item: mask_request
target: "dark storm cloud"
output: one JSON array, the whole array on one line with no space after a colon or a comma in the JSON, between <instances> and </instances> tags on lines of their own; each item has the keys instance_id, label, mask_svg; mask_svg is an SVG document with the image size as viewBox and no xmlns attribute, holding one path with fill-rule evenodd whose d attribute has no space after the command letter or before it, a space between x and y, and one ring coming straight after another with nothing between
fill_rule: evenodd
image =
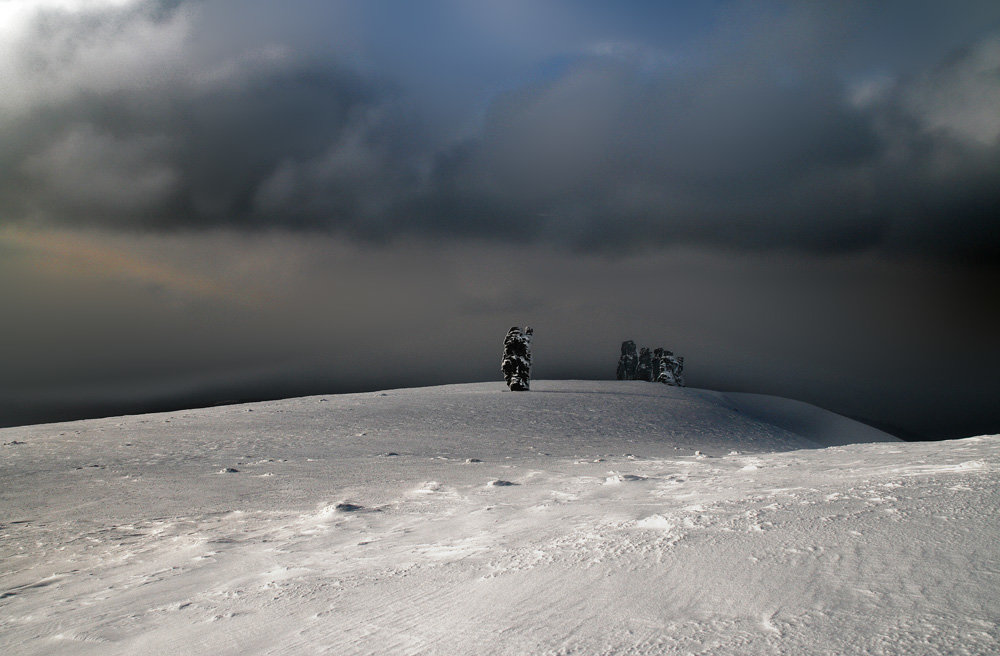
<instances>
[{"instance_id":1,"label":"dark storm cloud","mask_svg":"<svg viewBox=\"0 0 1000 656\"><path fill-rule=\"evenodd\" d=\"M94 79L82 88L54 96L42 85L32 103L18 118L0 123L9 173L4 179L1 198L11 215L43 216L70 223L110 224L124 227L244 224L263 225L342 225L366 219L364 204L394 181L395 155L408 144L405 118L390 119L389 92L332 61L291 55L279 46L267 46L221 61L192 56L193 61L165 70L134 62L133 81ZM164 48L173 53L189 45L190 36L179 12L145 5L118 18L111 37L125 42L151 31L169 43ZM60 40L74 44L92 32L95 16L58 16L58 28L36 27L35 38L56 30ZM319 188L324 197L296 198L293 192L308 193L310 184ZM286 190L290 177L302 190Z\"/></svg>"},{"instance_id":2,"label":"dark storm cloud","mask_svg":"<svg viewBox=\"0 0 1000 656\"><path fill-rule=\"evenodd\" d=\"M848 171L875 158L879 145L869 123L849 108L839 106L829 81L812 81L788 90L771 79L747 78L734 83L707 76L690 79L646 79L629 64L599 60L582 63L553 83L510 96L495 106L484 127L485 136L438 170L441 197L475 190L474 199L491 198L497 204L513 204L510 214L530 217L532 231L553 239L592 245L624 246L637 239L651 244L694 239L758 246L794 244L807 245L815 228L804 225L826 226L832 235L855 240L868 226L856 226L859 207L830 208L827 197L837 195Z\"/></svg>"},{"instance_id":3,"label":"dark storm cloud","mask_svg":"<svg viewBox=\"0 0 1000 656\"><path fill-rule=\"evenodd\" d=\"M555 4L543 10L518 2L506 8L433 6L409 18L387 3L373 3L374 9L301 1L277 13L265 3L142 2L76 11L50 9L24 20L6 64L11 79L0 129L0 202L6 220L139 227L216 226L311 227L382 241L403 234L549 242L591 249L692 242L737 247L996 255L1000 241L993 215L1000 204L1000 125L995 107L1000 91L1000 32L974 31L966 19L948 21L922 49L913 43L920 29L944 15L919 2L910 13L899 7L726 4L713 12L678 11L674 17L641 2L616 21L598 7ZM425 95L432 86L466 114L461 130ZM658 43L643 17L688 26ZM1000 14L975 4L981 26ZM476 103L488 102L483 120L474 119ZM490 92L469 86L477 72ZM898 53L906 53L918 66L905 68ZM899 18L913 37L891 28ZM533 28L512 38L518 25Z\"/></svg>"},{"instance_id":4,"label":"dark storm cloud","mask_svg":"<svg viewBox=\"0 0 1000 656\"><path fill-rule=\"evenodd\" d=\"M556 80L508 95L494 105L480 137L439 166L435 199L465 198L468 211L432 206L428 213L454 217L455 228L469 216L490 216L482 208L503 207L508 215L528 218L529 233L586 246L619 248L638 241L657 244L696 241L743 247L790 247L818 251L868 249L901 252L996 255L1000 240L994 216L1000 206L1000 104L1000 38L994 36L972 45L930 72L895 81L858 83L853 89L829 69L776 68L770 64L731 62L692 74L646 73L636 61L596 57L578 63Z\"/></svg>"}]
</instances>

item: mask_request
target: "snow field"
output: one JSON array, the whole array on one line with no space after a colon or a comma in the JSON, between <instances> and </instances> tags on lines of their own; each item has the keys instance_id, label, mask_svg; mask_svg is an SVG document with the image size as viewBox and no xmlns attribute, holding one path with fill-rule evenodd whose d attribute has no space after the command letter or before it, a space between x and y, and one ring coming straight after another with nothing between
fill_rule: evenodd
<instances>
[{"instance_id":1,"label":"snow field","mask_svg":"<svg viewBox=\"0 0 1000 656\"><path fill-rule=\"evenodd\" d=\"M880 441L813 449L802 446L891 438L803 404L634 383L537 382L531 394L502 392L487 384L306 399L0 431L3 447L0 535L0 652L11 654L315 654L728 654L988 654L1000 651L998 628L998 436L939 443ZM527 412L510 420L512 404Z\"/></svg>"}]
</instances>

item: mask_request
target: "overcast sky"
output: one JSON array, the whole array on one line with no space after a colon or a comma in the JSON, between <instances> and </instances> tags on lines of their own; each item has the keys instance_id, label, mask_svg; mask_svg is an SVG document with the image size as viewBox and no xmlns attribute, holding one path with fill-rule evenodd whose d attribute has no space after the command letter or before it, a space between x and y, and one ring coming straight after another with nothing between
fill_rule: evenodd
<instances>
[{"instance_id":1,"label":"overcast sky","mask_svg":"<svg viewBox=\"0 0 1000 656\"><path fill-rule=\"evenodd\" d=\"M499 378L499 345L510 325L535 325L536 377L611 377L624 338L685 354L690 385L786 395L918 435L951 436L1000 431L1000 293L1000 2L601 2L582 0L285 1L241 0L0 0L0 425L229 400Z\"/></svg>"}]
</instances>

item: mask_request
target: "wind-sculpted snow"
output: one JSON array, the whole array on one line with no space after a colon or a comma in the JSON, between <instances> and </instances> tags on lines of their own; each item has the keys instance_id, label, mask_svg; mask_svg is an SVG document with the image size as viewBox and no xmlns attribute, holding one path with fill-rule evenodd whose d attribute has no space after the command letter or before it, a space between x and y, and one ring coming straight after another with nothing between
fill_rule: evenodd
<instances>
[{"instance_id":1,"label":"wind-sculpted snow","mask_svg":"<svg viewBox=\"0 0 1000 656\"><path fill-rule=\"evenodd\" d=\"M813 407L777 399L627 383L537 382L529 394L510 393L499 383L325 397L3 430L0 475L0 652L7 654L783 654L991 654L1000 651L998 483L1000 435L937 443L904 443Z\"/></svg>"}]
</instances>

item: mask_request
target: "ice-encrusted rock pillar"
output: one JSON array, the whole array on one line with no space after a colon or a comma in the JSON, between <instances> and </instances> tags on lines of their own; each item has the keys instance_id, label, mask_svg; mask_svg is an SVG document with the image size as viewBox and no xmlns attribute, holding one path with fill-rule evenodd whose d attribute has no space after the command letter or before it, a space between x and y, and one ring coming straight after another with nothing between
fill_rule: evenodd
<instances>
[{"instance_id":1,"label":"ice-encrusted rock pillar","mask_svg":"<svg viewBox=\"0 0 1000 656\"><path fill-rule=\"evenodd\" d=\"M684 370L684 357L680 356L671 356L672 360L671 366L676 383L679 386L685 386L685 381L683 372Z\"/></svg>"},{"instance_id":2,"label":"ice-encrusted rock pillar","mask_svg":"<svg viewBox=\"0 0 1000 656\"><path fill-rule=\"evenodd\" d=\"M646 347L641 347L638 357L638 363L636 369L635 379L650 382L654 380L653 375L650 349Z\"/></svg>"},{"instance_id":3,"label":"ice-encrusted rock pillar","mask_svg":"<svg viewBox=\"0 0 1000 656\"><path fill-rule=\"evenodd\" d=\"M684 361L684 357L675 355L670 351L665 351L661 360L660 372L657 376L656 380L669 385L684 386L684 379L683 375Z\"/></svg>"},{"instance_id":4,"label":"ice-encrusted rock pillar","mask_svg":"<svg viewBox=\"0 0 1000 656\"><path fill-rule=\"evenodd\" d=\"M627 340L621 344L621 353L617 369L617 380L634 380L636 376L636 370L638 359L635 341Z\"/></svg>"},{"instance_id":5,"label":"ice-encrusted rock pillar","mask_svg":"<svg viewBox=\"0 0 1000 656\"><path fill-rule=\"evenodd\" d=\"M651 381L658 381L662 366L663 359L665 351L663 348L655 348L652 352L651 369Z\"/></svg>"},{"instance_id":6,"label":"ice-encrusted rock pillar","mask_svg":"<svg viewBox=\"0 0 1000 656\"><path fill-rule=\"evenodd\" d=\"M673 386L677 385L675 377L669 363L668 359L664 358L658 362L658 372L656 376L656 382L658 382Z\"/></svg>"},{"instance_id":7,"label":"ice-encrusted rock pillar","mask_svg":"<svg viewBox=\"0 0 1000 656\"><path fill-rule=\"evenodd\" d=\"M531 358L530 345L533 334L533 328L527 327L523 331L515 325L508 332L503 345L504 349L501 364L501 369L506 383L512 391L528 391L530 387L530 376Z\"/></svg>"},{"instance_id":8,"label":"ice-encrusted rock pillar","mask_svg":"<svg viewBox=\"0 0 1000 656\"><path fill-rule=\"evenodd\" d=\"M530 386L530 380L532 361L532 351L531 346L533 335L533 328L529 326L525 326L523 333L524 335L526 367L523 372L522 381L524 386L524 390L527 391Z\"/></svg>"}]
</instances>

